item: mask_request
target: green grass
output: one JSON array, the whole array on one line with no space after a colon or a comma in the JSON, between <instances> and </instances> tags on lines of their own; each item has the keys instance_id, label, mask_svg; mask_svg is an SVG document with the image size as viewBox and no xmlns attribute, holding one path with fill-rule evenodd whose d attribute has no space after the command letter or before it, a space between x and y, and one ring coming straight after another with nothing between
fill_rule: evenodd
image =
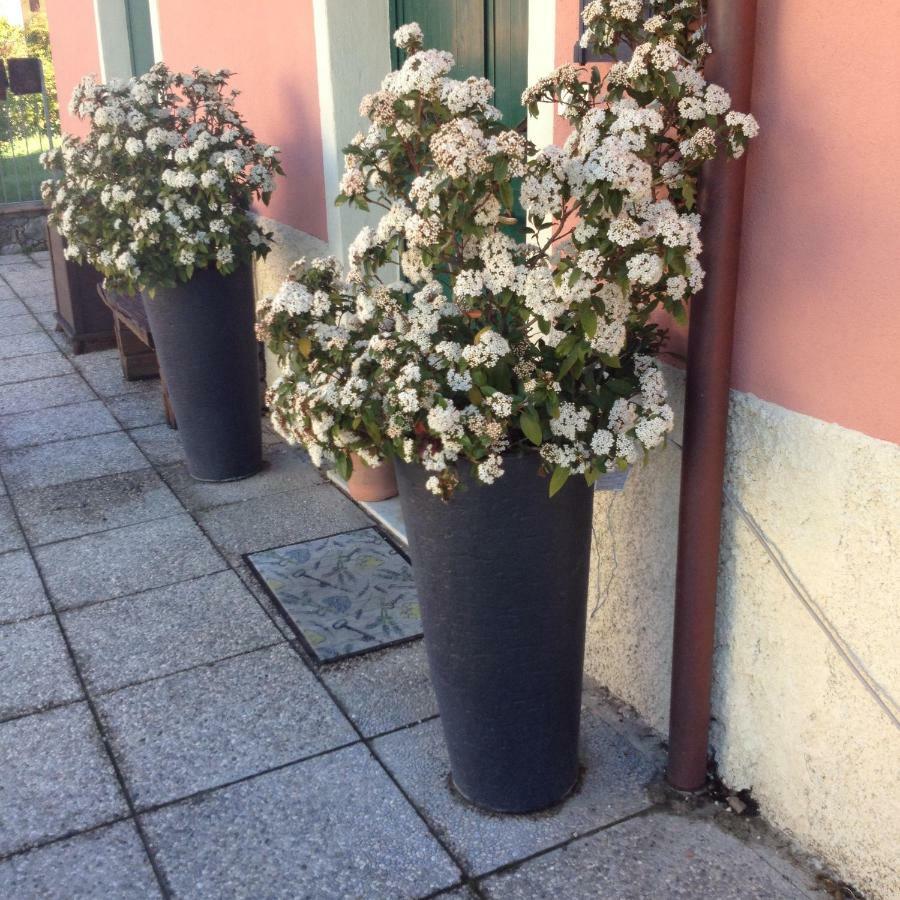
<instances>
[{"instance_id":1,"label":"green grass","mask_svg":"<svg viewBox=\"0 0 900 900\"><path fill-rule=\"evenodd\" d=\"M47 147L47 138L37 133L26 138L11 141L0 140L0 203L10 203L40 199L40 184L48 176L39 161L39 156Z\"/></svg>"}]
</instances>

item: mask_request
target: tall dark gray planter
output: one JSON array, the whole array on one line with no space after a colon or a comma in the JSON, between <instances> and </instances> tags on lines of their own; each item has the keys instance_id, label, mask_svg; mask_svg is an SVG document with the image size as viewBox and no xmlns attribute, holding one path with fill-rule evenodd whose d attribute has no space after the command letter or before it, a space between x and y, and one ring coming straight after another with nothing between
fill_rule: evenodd
<instances>
[{"instance_id":1,"label":"tall dark gray planter","mask_svg":"<svg viewBox=\"0 0 900 900\"><path fill-rule=\"evenodd\" d=\"M562 800L575 785L579 770L578 745L593 493L581 478L573 477L553 499L548 497L548 480L538 476L538 455L529 453L505 459L506 474L491 486L480 485L468 472L454 497L446 503L424 490L428 473L416 465L397 464L400 495L423 618L427 654L456 788L472 803L495 811L521 813L547 808Z\"/></svg>"},{"instance_id":2,"label":"tall dark gray planter","mask_svg":"<svg viewBox=\"0 0 900 900\"><path fill-rule=\"evenodd\" d=\"M145 297L145 306L159 362L166 381L186 455L188 470L194 478L204 481L237 480L254 474L262 468L261 421L257 343L254 330L254 301L251 269L247 265L225 278L212 267L197 272L189 282L157 290L155 297Z\"/></svg>"}]
</instances>

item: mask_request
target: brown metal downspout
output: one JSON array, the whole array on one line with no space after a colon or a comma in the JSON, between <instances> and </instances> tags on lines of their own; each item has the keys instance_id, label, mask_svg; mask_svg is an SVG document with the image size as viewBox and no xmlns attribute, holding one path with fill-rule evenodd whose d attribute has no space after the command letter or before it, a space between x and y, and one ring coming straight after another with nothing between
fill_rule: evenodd
<instances>
[{"instance_id":1,"label":"brown metal downspout","mask_svg":"<svg viewBox=\"0 0 900 900\"><path fill-rule=\"evenodd\" d=\"M703 172L700 197L707 275L704 291L691 304L679 519L669 747L668 783L683 791L702 789L706 779L723 479L745 173L745 160L719 159L707 164ZM708 16L709 40L715 51L707 63L707 77L729 90L735 110L750 110L757 0L710 0Z\"/></svg>"}]
</instances>

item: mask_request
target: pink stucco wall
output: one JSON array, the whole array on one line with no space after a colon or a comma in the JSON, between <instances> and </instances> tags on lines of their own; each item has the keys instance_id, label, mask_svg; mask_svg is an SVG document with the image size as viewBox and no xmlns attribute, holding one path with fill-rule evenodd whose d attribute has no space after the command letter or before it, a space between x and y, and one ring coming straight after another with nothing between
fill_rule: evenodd
<instances>
[{"instance_id":1,"label":"pink stucco wall","mask_svg":"<svg viewBox=\"0 0 900 900\"><path fill-rule=\"evenodd\" d=\"M900 120L896 113L900 87L900 4L895 0L873 0L849 21L844 0L759 1L758 35L753 108L763 130L749 158L733 380L735 386L790 408L885 439L900 441L900 306L898 302L897 265L900 254L900 213L895 176Z\"/></svg>"},{"instance_id":2,"label":"pink stucco wall","mask_svg":"<svg viewBox=\"0 0 900 900\"><path fill-rule=\"evenodd\" d=\"M158 0L162 50L166 63L175 69L187 69L197 64L210 68L229 68L237 72L233 84L242 91L238 106L261 140L281 146L286 177L281 180L265 215L327 240L326 209L312 5L311 0L268 0L263 4L249 4L244 0L217 0L213 16L208 3Z\"/></svg>"},{"instance_id":3,"label":"pink stucco wall","mask_svg":"<svg viewBox=\"0 0 900 900\"><path fill-rule=\"evenodd\" d=\"M84 124L69 114L67 108L73 89L82 76L89 73L99 73L100 67L96 27L91 0L44 0L50 28L51 49L56 73L60 107L62 130L82 135L86 129Z\"/></svg>"},{"instance_id":4,"label":"pink stucco wall","mask_svg":"<svg viewBox=\"0 0 900 900\"><path fill-rule=\"evenodd\" d=\"M208 3L158 0L161 41L165 63L176 69L188 69L195 65L236 70L234 85L242 91L238 106L261 140L281 146L286 177L280 180L269 208L260 208L266 215L321 238L328 239L312 6L311 0L266 0L265 10L252 10L245 0L217 0L213 16ZM100 73L99 54L92 0L46 0L61 103L66 106L74 86L85 73ZM63 111L62 129L83 134L83 125Z\"/></svg>"},{"instance_id":5,"label":"pink stucco wall","mask_svg":"<svg viewBox=\"0 0 900 900\"><path fill-rule=\"evenodd\" d=\"M900 315L896 270L900 252L900 209L894 175L900 136L900 118L894 114L900 90L900 4L895 0L872 0L864 15L853 16L851 38L844 0L760 0L753 109L763 128L749 155L732 386L794 410L887 440L900 441ZM557 0L557 63L570 62L578 31L578 0ZM684 343L676 332L674 350Z\"/></svg>"}]
</instances>

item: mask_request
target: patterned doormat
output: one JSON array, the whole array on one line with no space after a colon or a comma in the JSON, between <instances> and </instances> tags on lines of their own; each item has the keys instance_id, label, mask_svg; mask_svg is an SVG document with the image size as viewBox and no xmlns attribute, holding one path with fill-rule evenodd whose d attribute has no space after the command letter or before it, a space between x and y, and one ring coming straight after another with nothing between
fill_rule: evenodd
<instances>
[{"instance_id":1,"label":"patterned doormat","mask_svg":"<svg viewBox=\"0 0 900 900\"><path fill-rule=\"evenodd\" d=\"M410 565L374 527L251 554L245 557L310 653L318 662L330 662L422 636L421 616Z\"/></svg>"}]
</instances>

